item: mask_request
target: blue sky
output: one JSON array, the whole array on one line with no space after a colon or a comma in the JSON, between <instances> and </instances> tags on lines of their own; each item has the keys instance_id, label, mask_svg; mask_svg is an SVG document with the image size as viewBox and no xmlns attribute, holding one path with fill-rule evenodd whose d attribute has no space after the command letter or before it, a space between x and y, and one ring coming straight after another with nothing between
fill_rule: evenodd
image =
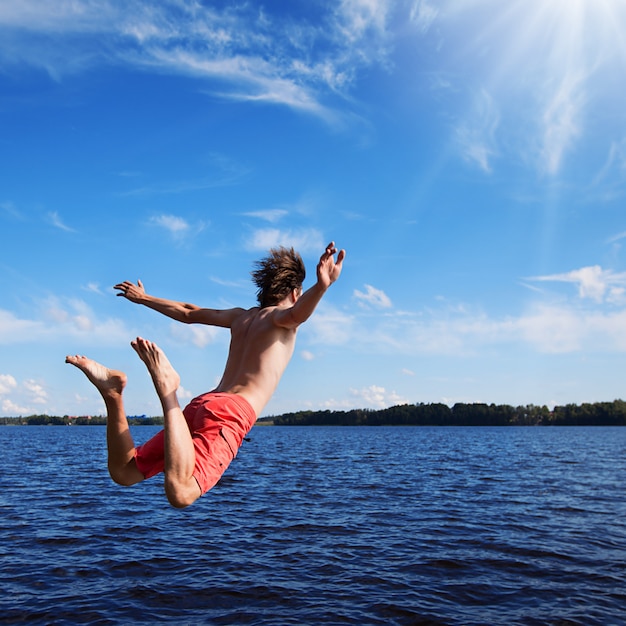
<instances>
[{"instance_id":1,"label":"blue sky","mask_svg":"<svg viewBox=\"0 0 626 626\"><path fill-rule=\"evenodd\" d=\"M330 239L348 251L343 274L300 334L294 358L265 414L307 409L379 408L405 402L476 402L550 405L626 398L626 113L623 78L626 67L626 3L622 0L362 0L272 2L23 0L0 3L0 414L102 414L101 398L79 372L64 363L65 354L83 354L128 373L127 413L161 414L147 372L128 343L139 335L158 342L182 376L181 401L211 388L219 378L228 345L227 330L181 325L115 296L112 285L140 277L149 293L209 307L254 306L251 266L273 244L295 245L303 254L312 284L315 262Z\"/></svg>"}]
</instances>

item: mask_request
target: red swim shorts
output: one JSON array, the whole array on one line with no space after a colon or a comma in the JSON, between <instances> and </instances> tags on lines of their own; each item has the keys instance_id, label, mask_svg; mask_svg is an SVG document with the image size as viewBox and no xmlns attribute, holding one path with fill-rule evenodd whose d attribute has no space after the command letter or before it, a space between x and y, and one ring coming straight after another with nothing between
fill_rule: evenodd
<instances>
[{"instance_id":1,"label":"red swim shorts","mask_svg":"<svg viewBox=\"0 0 626 626\"><path fill-rule=\"evenodd\" d=\"M235 456L245 437L256 421L256 414L246 399L236 394L210 392L194 398L182 411L191 433L195 450L196 461L193 475L203 494L217 483ZM144 444L136 448L135 456L136 466L146 479L164 471L164 431L161 431Z\"/></svg>"}]
</instances>

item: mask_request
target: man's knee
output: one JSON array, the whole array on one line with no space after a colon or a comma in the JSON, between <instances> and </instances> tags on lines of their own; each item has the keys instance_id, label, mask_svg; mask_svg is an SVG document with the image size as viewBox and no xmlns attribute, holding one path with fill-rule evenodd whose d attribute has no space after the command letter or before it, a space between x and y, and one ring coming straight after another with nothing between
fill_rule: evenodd
<instances>
[{"instance_id":1,"label":"man's knee","mask_svg":"<svg viewBox=\"0 0 626 626\"><path fill-rule=\"evenodd\" d=\"M139 471L133 463L122 467L111 465L108 466L109 473L113 481L118 484L124 486L130 486L135 484L144 480L144 476Z\"/></svg>"},{"instance_id":2,"label":"man's knee","mask_svg":"<svg viewBox=\"0 0 626 626\"><path fill-rule=\"evenodd\" d=\"M182 482L178 480L171 480L166 477L165 482L165 490L168 501L174 508L186 508L195 502L200 497L201 492L197 482L192 476L188 481Z\"/></svg>"}]
</instances>

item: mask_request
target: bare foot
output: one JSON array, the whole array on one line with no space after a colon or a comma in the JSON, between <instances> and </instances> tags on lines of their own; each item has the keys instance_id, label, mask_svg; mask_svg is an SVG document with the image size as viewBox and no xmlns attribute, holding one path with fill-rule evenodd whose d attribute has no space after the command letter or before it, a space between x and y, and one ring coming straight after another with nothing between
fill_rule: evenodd
<instances>
[{"instance_id":1,"label":"bare foot","mask_svg":"<svg viewBox=\"0 0 626 626\"><path fill-rule=\"evenodd\" d=\"M159 398L162 400L171 394L175 394L180 384L180 377L171 364L162 350L154 343L139 337L130 343L145 364L153 380Z\"/></svg>"},{"instance_id":2,"label":"bare foot","mask_svg":"<svg viewBox=\"0 0 626 626\"><path fill-rule=\"evenodd\" d=\"M65 362L73 365L85 373L87 377L96 387L104 397L116 395L121 395L127 381L126 375L121 371L109 369L93 360L84 356L76 355L66 357Z\"/></svg>"}]
</instances>

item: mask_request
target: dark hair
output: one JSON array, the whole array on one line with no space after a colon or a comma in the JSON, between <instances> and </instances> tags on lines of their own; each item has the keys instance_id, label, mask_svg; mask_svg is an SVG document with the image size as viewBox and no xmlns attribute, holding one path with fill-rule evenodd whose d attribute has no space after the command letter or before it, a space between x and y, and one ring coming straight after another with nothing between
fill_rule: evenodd
<instances>
[{"instance_id":1,"label":"dark hair","mask_svg":"<svg viewBox=\"0 0 626 626\"><path fill-rule=\"evenodd\" d=\"M270 249L268 256L255 263L256 268L252 273L253 281L258 288L257 297L260 307L274 306L287 297L292 290L301 288L305 278L305 267L301 257L293 248L281 247Z\"/></svg>"}]
</instances>

